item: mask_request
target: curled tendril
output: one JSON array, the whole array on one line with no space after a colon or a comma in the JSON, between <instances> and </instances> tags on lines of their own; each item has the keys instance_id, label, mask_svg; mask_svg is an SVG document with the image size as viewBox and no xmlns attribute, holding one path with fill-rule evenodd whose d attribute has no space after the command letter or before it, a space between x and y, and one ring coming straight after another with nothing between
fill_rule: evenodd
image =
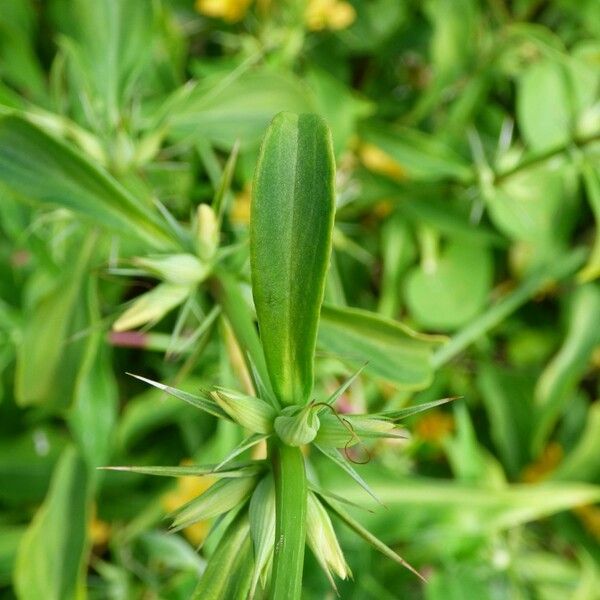
<instances>
[{"instance_id":1,"label":"curled tendril","mask_svg":"<svg viewBox=\"0 0 600 600\"><path fill-rule=\"evenodd\" d=\"M350 437L344 447L344 453L348 461L354 464L366 464L370 462L372 457L368 449L354 429L353 425L347 419L340 416L333 406L324 402L313 402L313 407L322 406L330 410L343 426L348 430ZM349 455L349 446L354 441L362 447L367 456L365 461L356 460Z\"/></svg>"}]
</instances>

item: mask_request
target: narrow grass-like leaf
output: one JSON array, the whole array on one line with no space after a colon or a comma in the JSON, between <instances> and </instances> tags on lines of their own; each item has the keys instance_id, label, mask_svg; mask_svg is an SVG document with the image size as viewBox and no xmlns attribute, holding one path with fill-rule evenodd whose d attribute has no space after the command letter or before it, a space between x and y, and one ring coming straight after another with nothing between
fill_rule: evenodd
<instances>
[{"instance_id":1,"label":"narrow grass-like leaf","mask_svg":"<svg viewBox=\"0 0 600 600\"><path fill-rule=\"evenodd\" d=\"M344 471L359 485L377 502L383 505L383 504L360 475L355 470L349 463L347 460L344 460L337 450L325 447L315 443L314 446L322 453Z\"/></svg>"},{"instance_id":2,"label":"narrow grass-like leaf","mask_svg":"<svg viewBox=\"0 0 600 600\"><path fill-rule=\"evenodd\" d=\"M587 198L594 216L596 228L595 238L594 243L586 264L579 272L577 278L582 282L592 281L600 276L600 176L598 169L594 169L590 164L585 163L582 167L582 176Z\"/></svg>"},{"instance_id":3,"label":"narrow grass-like leaf","mask_svg":"<svg viewBox=\"0 0 600 600\"><path fill-rule=\"evenodd\" d=\"M366 367L368 363L365 363L349 378L340 386L333 392L325 402L329 405L333 405L346 391L353 383ZM320 407L318 413L328 409L325 407Z\"/></svg>"},{"instance_id":4,"label":"narrow grass-like leaf","mask_svg":"<svg viewBox=\"0 0 600 600\"><path fill-rule=\"evenodd\" d=\"M176 511L172 526L172 531L179 531L199 521L210 519L233 509L249 497L256 484L256 478L235 478L219 480L200 496L191 501Z\"/></svg>"},{"instance_id":5,"label":"narrow grass-like leaf","mask_svg":"<svg viewBox=\"0 0 600 600\"><path fill-rule=\"evenodd\" d=\"M248 449L265 440L270 436L267 434L261 434L255 433L244 439L244 440L238 445L215 467L215 471L220 471L225 465Z\"/></svg>"},{"instance_id":6,"label":"narrow grass-like leaf","mask_svg":"<svg viewBox=\"0 0 600 600\"><path fill-rule=\"evenodd\" d=\"M174 247L173 238L164 222L148 207L136 200L110 176L67 145L53 138L27 121L10 115L0 120L0 180L24 197L56 207L58 206L75 211L96 223L117 231L126 236L136 235L155 248L165 248Z\"/></svg>"},{"instance_id":7,"label":"narrow grass-like leaf","mask_svg":"<svg viewBox=\"0 0 600 600\"><path fill-rule=\"evenodd\" d=\"M307 509L307 542L312 551L327 577L333 589L337 592L337 588L332 573L343 579L351 577L352 573L344 557L327 511L313 493L309 491Z\"/></svg>"},{"instance_id":8,"label":"narrow grass-like leaf","mask_svg":"<svg viewBox=\"0 0 600 600\"><path fill-rule=\"evenodd\" d=\"M213 200L212 207L217 218L217 223L221 224L226 205L225 200L230 190L239 151L239 140L234 145L227 161L220 180L219 185Z\"/></svg>"},{"instance_id":9,"label":"narrow grass-like leaf","mask_svg":"<svg viewBox=\"0 0 600 600\"><path fill-rule=\"evenodd\" d=\"M239 515L226 530L215 552L210 558L207 566L193 595L191 600L246 600L251 581L253 569L252 550L248 519L245 515Z\"/></svg>"},{"instance_id":10,"label":"narrow grass-like leaf","mask_svg":"<svg viewBox=\"0 0 600 600\"><path fill-rule=\"evenodd\" d=\"M274 484L272 476L268 475L257 486L252 496L249 507L250 530L254 548L254 572L251 585L250 598L253 598L259 579L263 579L263 586L266 579L265 572L273 552L275 539L275 495Z\"/></svg>"},{"instance_id":11,"label":"narrow grass-like leaf","mask_svg":"<svg viewBox=\"0 0 600 600\"><path fill-rule=\"evenodd\" d=\"M561 411L569 400L569 395L585 372L589 360L594 350L600 343L600 288L594 283L588 283L578 288L573 295L572 304L570 308L568 330L562 346L540 376L534 394L537 416L535 433L532 437L532 446L535 453L540 452L544 443Z\"/></svg>"},{"instance_id":12,"label":"narrow grass-like leaf","mask_svg":"<svg viewBox=\"0 0 600 600\"><path fill-rule=\"evenodd\" d=\"M278 409L279 403L272 390L264 355L263 349L256 331L254 320L247 303L240 290L239 282L228 273L218 270L216 273L217 277L213 282L213 292L217 297L230 324L239 345L244 351L244 355L248 362L249 369L260 376L261 387L268 390L268 394L260 397L268 399Z\"/></svg>"},{"instance_id":13,"label":"narrow grass-like leaf","mask_svg":"<svg viewBox=\"0 0 600 600\"><path fill-rule=\"evenodd\" d=\"M330 133L324 122L317 116L280 113L272 122L264 139L254 179L251 224L251 258L253 291L263 347L271 381L278 399L284 404L303 404L308 400L313 384L313 362L319 316L330 255L334 212L334 161Z\"/></svg>"},{"instance_id":14,"label":"narrow grass-like leaf","mask_svg":"<svg viewBox=\"0 0 600 600\"><path fill-rule=\"evenodd\" d=\"M174 477L205 476L209 475L216 478L231 478L254 477L264 470L265 466L260 464L248 463L238 465L233 465L227 469L219 469L217 465L212 465L198 466L194 465L186 466L116 466L98 467L103 470L130 472L147 475Z\"/></svg>"},{"instance_id":15,"label":"narrow grass-like leaf","mask_svg":"<svg viewBox=\"0 0 600 600\"><path fill-rule=\"evenodd\" d=\"M334 501L321 495L321 500L350 528L378 551L408 569L424 582L426 581L423 576L400 556L372 534L353 518L342 508Z\"/></svg>"},{"instance_id":16,"label":"narrow grass-like leaf","mask_svg":"<svg viewBox=\"0 0 600 600\"><path fill-rule=\"evenodd\" d=\"M87 488L89 484L86 474L86 466L73 447L68 447L63 453L55 469L47 496L22 538L17 553L14 574L15 590L19 598L27 599L44 598L57 599L77 598L77 591L83 584L82 578L86 552L86 524L89 512Z\"/></svg>"},{"instance_id":17,"label":"narrow grass-like leaf","mask_svg":"<svg viewBox=\"0 0 600 600\"><path fill-rule=\"evenodd\" d=\"M363 370L373 376L395 384L404 389L421 389L429 385L433 377L432 355L434 349L446 339L440 336L429 336L417 333L400 323L365 310L336 307L324 305L321 312L321 321L319 331L319 347L352 364L367 362Z\"/></svg>"},{"instance_id":18,"label":"narrow grass-like leaf","mask_svg":"<svg viewBox=\"0 0 600 600\"><path fill-rule=\"evenodd\" d=\"M128 373L129 375L154 387L166 393L192 405L216 417L231 420L230 416L207 394L195 395L149 379L141 376Z\"/></svg>"},{"instance_id":19,"label":"narrow grass-like leaf","mask_svg":"<svg viewBox=\"0 0 600 600\"><path fill-rule=\"evenodd\" d=\"M372 416L381 417L395 421L402 420L419 413L429 410L433 408L456 400L459 397L447 397L449 398L444 398L401 409L390 411L385 411Z\"/></svg>"}]
</instances>

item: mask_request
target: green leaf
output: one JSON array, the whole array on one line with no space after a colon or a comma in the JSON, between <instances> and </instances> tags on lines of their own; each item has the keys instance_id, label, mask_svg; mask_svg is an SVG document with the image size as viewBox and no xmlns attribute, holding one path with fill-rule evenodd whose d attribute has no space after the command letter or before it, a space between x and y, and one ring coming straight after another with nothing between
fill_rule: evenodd
<instances>
[{"instance_id":1,"label":"green leaf","mask_svg":"<svg viewBox=\"0 0 600 600\"><path fill-rule=\"evenodd\" d=\"M409 406L405 408L391 411L386 411L372 415L375 417L381 417L395 421L404 419L438 406L451 402L457 399L456 397L452 397L448 398L444 398L412 406Z\"/></svg>"},{"instance_id":2,"label":"green leaf","mask_svg":"<svg viewBox=\"0 0 600 600\"><path fill-rule=\"evenodd\" d=\"M311 108L306 89L294 76L264 69L257 69L243 74L232 72L208 78L196 86L179 105L170 110L171 131L175 138L185 140L192 138L205 138L221 149L230 149L238 139L241 143L242 148L255 145L259 142L262 132L274 115L281 111L303 112Z\"/></svg>"},{"instance_id":3,"label":"green leaf","mask_svg":"<svg viewBox=\"0 0 600 600\"><path fill-rule=\"evenodd\" d=\"M419 326L432 330L453 330L467 323L480 312L487 302L493 278L493 269L491 253L485 247L457 241L448 244L439 258L431 264L422 264L407 274L405 291L406 301L411 315Z\"/></svg>"},{"instance_id":4,"label":"green leaf","mask_svg":"<svg viewBox=\"0 0 600 600\"><path fill-rule=\"evenodd\" d=\"M417 571L401 557L372 534L349 515L338 503L327 497L321 496L321 501L333 511L345 524L377 550L386 556L409 570L422 580L425 581L418 571Z\"/></svg>"},{"instance_id":5,"label":"green leaf","mask_svg":"<svg viewBox=\"0 0 600 600\"><path fill-rule=\"evenodd\" d=\"M577 444L567 455L554 471L550 474L549 479L555 481L586 481L592 483L597 481L600 474L600 464L598 460L600 453L600 402L596 402L590 406L585 427Z\"/></svg>"},{"instance_id":6,"label":"green leaf","mask_svg":"<svg viewBox=\"0 0 600 600\"><path fill-rule=\"evenodd\" d=\"M304 404L309 397L313 384L313 362L319 314L324 291L325 277L330 256L334 211L334 161L330 135L326 125L316 116L281 113L274 119L265 136L254 180L251 222L251 258L253 293L268 370L275 393L283 404Z\"/></svg>"},{"instance_id":7,"label":"green leaf","mask_svg":"<svg viewBox=\"0 0 600 600\"><path fill-rule=\"evenodd\" d=\"M416 390L427 387L432 382L433 372L431 361L434 348L446 339L439 336L427 336L415 332L400 323L365 310L335 307L328 305L324 305L321 312L321 322L319 330L319 348L335 354L341 359L354 364L366 363L365 372L373 376L395 384L404 389Z\"/></svg>"},{"instance_id":8,"label":"green leaf","mask_svg":"<svg viewBox=\"0 0 600 600\"><path fill-rule=\"evenodd\" d=\"M344 459L336 449L325 447L314 442L314 446L337 466L345 472L377 502L382 504L381 500L377 497L370 487L349 463L349 461Z\"/></svg>"},{"instance_id":9,"label":"green leaf","mask_svg":"<svg viewBox=\"0 0 600 600\"><path fill-rule=\"evenodd\" d=\"M537 150L563 145L569 140L572 127L572 110L568 77L562 64L555 60L545 59L534 63L528 67L519 79L517 93L517 113L519 128L523 136L530 147Z\"/></svg>"},{"instance_id":10,"label":"green leaf","mask_svg":"<svg viewBox=\"0 0 600 600\"><path fill-rule=\"evenodd\" d=\"M199 521L204 521L225 513L239 505L249 497L256 484L256 478L231 478L219 480L198 497L192 500L176 511L171 530L178 531L187 527Z\"/></svg>"},{"instance_id":11,"label":"green leaf","mask_svg":"<svg viewBox=\"0 0 600 600\"><path fill-rule=\"evenodd\" d=\"M307 511L307 542L321 567L327 576L333 589L338 592L332 575L334 574L343 579L353 576L345 559L330 519L325 509L314 493L309 491Z\"/></svg>"},{"instance_id":12,"label":"green leaf","mask_svg":"<svg viewBox=\"0 0 600 600\"><path fill-rule=\"evenodd\" d=\"M118 402L118 392L109 353L103 342L103 332L100 326L101 319L95 280L89 287L89 297L90 327L92 329L77 377L74 393L74 401L69 420L74 436L77 440L80 450L88 465L92 469L105 463L111 455L114 429L117 418Z\"/></svg>"},{"instance_id":13,"label":"green leaf","mask_svg":"<svg viewBox=\"0 0 600 600\"><path fill-rule=\"evenodd\" d=\"M73 448L69 447L64 452L55 470L47 497L38 511L22 539L18 552L14 576L15 587L18 597L24 600L38 600L42 598L50 600L73 600L80 597L83 584L88 506L86 466Z\"/></svg>"},{"instance_id":14,"label":"green leaf","mask_svg":"<svg viewBox=\"0 0 600 600\"><path fill-rule=\"evenodd\" d=\"M273 552L275 540L275 493L272 475L268 475L257 485L250 502L249 511L250 531L253 541L255 562L250 595L253 598L259 579L263 580L263 588L266 581L266 571Z\"/></svg>"},{"instance_id":15,"label":"green leaf","mask_svg":"<svg viewBox=\"0 0 600 600\"><path fill-rule=\"evenodd\" d=\"M446 363L476 340L492 329L497 326L513 312L533 297L542 289L550 283L563 279L574 273L584 262L585 253L580 247L545 265L534 271L514 290L499 300L487 310L467 325L451 338L450 342L438 350L433 358L433 364L437 368Z\"/></svg>"},{"instance_id":16,"label":"green leaf","mask_svg":"<svg viewBox=\"0 0 600 600\"><path fill-rule=\"evenodd\" d=\"M217 470L221 470L223 466L238 456L245 451L268 438L269 434L264 434L254 433L247 437L234 448L215 468Z\"/></svg>"},{"instance_id":17,"label":"green leaf","mask_svg":"<svg viewBox=\"0 0 600 600\"><path fill-rule=\"evenodd\" d=\"M600 312L600 288L597 284L589 283L577 289L573 295L569 318L568 330L561 348L545 369L539 379L535 390L536 418L536 431L531 442L535 452L539 452L554 423L567 404L576 385L585 372L592 353L600 342L600 330L598 323Z\"/></svg>"},{"instance_id":18,"label":"green leaf","mask_svg":"<svg viewBox=\"0 0 600 600\"><path fill-rule=\"evenodd\" d=\"M215 552L211 557L206 568L192 596L192 600L247 600L253 572L252 543L249 533L249 524L246 515L241 515L227 528Z\"/></svg>"},{"instance_id":19,"label":"green leaf","mask_svg":"<svg viewBox=\"0 0 600 600\"><path fill-rule=\"evenodd\" d=\"M66 144L55 139L27 121L10 115L0 120L0 180L13 190L26 198L54 207L63 207L82 215L94 224L104 226L125 236L135 235L151 247L158 248L169 248L175 245L167 227L154 212L131 195L109 175Z\"/></svg>"},{"instance_id":20,"label":"green leaf","mask_svg":"<svg viewBox=\"0 0 600 600\"><path fill-rule=\"evenodd\" d=\"M106 470L130 472L148 475L172 477L184 477L195 476L200 477L209 475L216 478L230 478L253 477L261 473L264 469L264 465L249 463L243 463L239 465L233 465L226 469L218 467L220 465L192 466L117 466L101 467L101 469Z\"/></svg>"},{"instance_id":21,"label":"green leaf","mask_svg":"<svg viewBox=\"0 0 600 600\"><path fill-rule=\"evenodd\" d=\"M446 178L452 178L468 180L471 174L471 169L466 161L456 154L441 141L432 136L417 130L404 127L391 127L387 124L374 126L370 125L361 130L362 138L386 153L397 163L399 169L409 178L421 181L436 181Z\"/></svg>"},{"instance_id":22,"label":"green leaf","mask_svg":"<svg viewBox=\"0 0 600 600\"><path fill-rule=\"evenodd\" d=\"M27 316L22 341L17 350L17 363L15 379L15 396L19 405L26 406L55 400L55 389L57 385L57 373L65 356L69 334L74 321L74 315L82 290L85 274L92 256L93 248L98 240L93 236L89 236L79 248L79 254L70 270L66 270L59 276L51 290L42 296ZM71 398L62 398L63 404L68 404Z\"/></svg>"},{"instance_id":23,"label":"green leaf","mask_svg":"<svg viewBox=\"0 0 600 600\"><path fill-rule=\"evenodd\" d=\"M578 274L579 281L584 282L592 281L600 276L600 172L589 164L585 163L582 167L582 177L587 199L592 211L594 217L596 229L594 243L586 264Z\"/></svg>"},{"instance_id":24,"label":"green leaf","mask_svg":"<svg viewBox=\"0 0 600 600\"><path fill-rule=\"evenodd\" d=\"M229 416L211 397L208 393L203 393L199 395L192 394L152 380L138 375L130 374L129 375L154 387L195 407L216 417L231 420Z\"/></svg>"}]
</instances>

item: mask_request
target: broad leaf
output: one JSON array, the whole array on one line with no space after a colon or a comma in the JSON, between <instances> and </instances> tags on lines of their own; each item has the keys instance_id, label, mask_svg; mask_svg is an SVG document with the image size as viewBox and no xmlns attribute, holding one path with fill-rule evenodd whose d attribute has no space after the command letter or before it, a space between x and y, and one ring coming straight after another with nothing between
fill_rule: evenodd
<instances>
[{"instance_id":1,"label":"broad leaf","mask_svg":"<svg viewBox=\"0 0 600 600\"><path fill-rule=\"evenodd\" d=\"M313 361L320 307L323 298L325 277L330 255L334 210L334 162L330 135L326 125L316 116L281 113L273 120L264 139L254 181L251 223L251 261L255 304L268 370L276 394L284 404L302 404L309 398L313 384Z\"/></svg>"},{"instance_id":2,"label":"broad leaf","mask_svg":"<svg viewBox=\"0 0 600 600\"><path fill-rule=\"evenodd\" d=\"M445 338L438 336L428 336L417 333L397 322L365 310L335 307L324 304L321 313L321 322L319 330L319 347L329 353L333 353L343 360L353 364L367 363L364 369L366 373L395 384L404 389L422 389L429 385L433 377L433 368L431 362L433 351Z\"/></svg>"},{"instance_id":3,"label":"broad leaf","mask_svg":"<svg viewBox=\"0 0 600 600\"><path fill-rule=\"evenodd\" d=\"M65 450L55 470L47 497L35 516L23 538L19 547L14 578L17 595L24 600L36 600L43 598L50 600L73 600L79 597L82 584L88 508L86 489L86 468L84 463L71 446Z\"/></svg>"}]
</instances>

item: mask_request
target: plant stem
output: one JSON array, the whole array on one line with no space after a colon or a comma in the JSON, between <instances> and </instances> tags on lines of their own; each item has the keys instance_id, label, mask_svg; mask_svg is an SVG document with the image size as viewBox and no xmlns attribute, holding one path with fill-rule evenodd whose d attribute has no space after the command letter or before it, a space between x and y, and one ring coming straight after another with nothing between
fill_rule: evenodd
<instances>
[{"instance_id":1,"label":"plant stem","mask_svg":"<svg viewBox=\"0 0 600 600\"><path fill-rule=\"evenodd\" d=\"M307 481L303 457L299 448L273 443L270 449L271 453L276 496L276 528L273 573L270 595L270 600L299 600L301 595L306 531Z\"/></svg>"}]
</instances>

